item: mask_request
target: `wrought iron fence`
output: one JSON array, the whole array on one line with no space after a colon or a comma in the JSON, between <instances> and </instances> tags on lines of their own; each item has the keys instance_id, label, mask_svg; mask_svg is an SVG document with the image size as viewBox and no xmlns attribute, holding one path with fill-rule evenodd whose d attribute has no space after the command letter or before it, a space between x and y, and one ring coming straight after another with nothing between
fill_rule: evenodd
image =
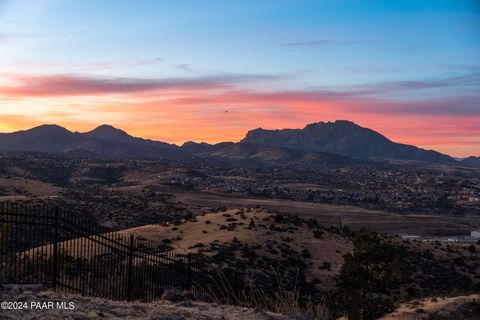
<instances>
[{"instance_id":1,"label":"wrought iron fence","mask_svg":"<svg viewBox=\"0 0 480 320\"><path fill-rule=\"evenodd\" d=\"M81 217L62 212L58 207L42 206L17 203L0 203L0 272L5 283L29 284L38 283L59 290L117 300L138 300L151 301L161 296L165 289L172 288L188 290L195 299L207 299L219 290L224 290L224 280L216 276L215 266L208 263L206 257L201 254L184 254L173 251L165 251L164 247L130 236L123 235L118 232L104 232L98 228L89 224Z\"/></svg>"}]
</instances>

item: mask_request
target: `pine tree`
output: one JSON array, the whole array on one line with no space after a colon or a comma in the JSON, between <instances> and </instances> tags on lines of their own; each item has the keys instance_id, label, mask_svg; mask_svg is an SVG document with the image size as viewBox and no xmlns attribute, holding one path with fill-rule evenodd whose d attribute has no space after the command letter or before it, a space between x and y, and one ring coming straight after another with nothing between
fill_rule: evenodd
<instances>
[{"instance_id":1,"label":"pine tree","mask_svg":"<svg viewBox=\"0 0 480 320\"><path fill-rule=\"evenodd\" d=\"M363 320L375 319L393 309L393 303L388 297L390 291L399 287L409 277L409 268L407 262L401 258L394 246L388 244L383 240L374 232L363 228L355 237L353 243L354 247L353 252L344 255L345 261L339 275L335 278L336 284L334 291L334 303L337 310L346 315L352 320L362 319Z\"/></svg>"}]
</instances>

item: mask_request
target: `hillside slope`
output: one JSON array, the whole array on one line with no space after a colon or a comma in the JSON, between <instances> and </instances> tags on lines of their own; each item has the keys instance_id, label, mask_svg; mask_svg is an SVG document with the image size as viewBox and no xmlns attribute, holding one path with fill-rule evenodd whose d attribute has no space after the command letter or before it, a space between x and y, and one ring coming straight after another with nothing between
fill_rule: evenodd
<instances>
[{"instance_id":1,"label":"hillside slope","mask_svg":"<svg viewBox=\"0 0 480 320\"><path fill-rule=\"evenodd\" d=\"M212 213L197 216L191 220L182 224L169 226L153 225L148 225L120 231L121 234L128 235L132 234L145 239L166 243L179 252L202 252L212 257L213 262L226 263L231 266L235 265L238 269L256 273L263 272L272 273L272 265L286 273L295 273L298 267L303 273L299 281L316 284L324 290L333 287L333 277L340 269L343 262L343 255L350 250L351 244L345 237L324 231L316 232L316 225L310 225L299 219L283 215L278 215L259 209L232 209L224 212Z\"/></svg>"},{"instance_id":2,"label":"hillside slope","mask_svg":"<svg viewBox=\"0 0 480 320\"><path fill-rule=\"evenodd\" d=\"M322 152L307 152L290 148L275 146L244 143L235 143L237 144L228 145L222 148L218 148L211 151L198 154L197 156L211 159L219 161L224 161L240 165L259 166L294 166L311 169L326 168L335 168L347 166L364 165L375 165L375 163L351 158L341 155Z\"/></svg>"},{"instance_id":3,"label":"hillside slope","mask_svg":"<svg viewBox=\"0 0 480 320\"><path fill-rule=\"evenodd\" d=\"M463 163L461 164L466 164L471 166L480 167L480 157L471 156L471 157L466 158L461 161Z\"/></svg>"}]
</instances>

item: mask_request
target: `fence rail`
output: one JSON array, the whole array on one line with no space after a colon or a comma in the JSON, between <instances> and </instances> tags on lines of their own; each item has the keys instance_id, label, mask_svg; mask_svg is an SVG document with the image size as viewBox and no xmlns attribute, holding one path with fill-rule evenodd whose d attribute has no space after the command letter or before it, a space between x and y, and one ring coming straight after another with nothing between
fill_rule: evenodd
<instances>
[{"instance_id":1,"label":"fence rail","mask_svg":"<svg viewBox=\"0 0 480 320\"><path fill-rule=\"evenodd\" d=\"M136 238L132 235L128 236L122 235L117 232L104 232L88 223L78 216L73 216L55 207L13 203L0 203L0 275L5 283L14 283L23 284L40 283L59 290L117 300L138 300L151 301L161 296L165 289L172 288L188 290L195 299L208 299L215 291L222 279L215 279L215 267L206 262L206 256L199 254L184 254L173 251L166 251L162 246Z\"/></svg>"}]
</instances>

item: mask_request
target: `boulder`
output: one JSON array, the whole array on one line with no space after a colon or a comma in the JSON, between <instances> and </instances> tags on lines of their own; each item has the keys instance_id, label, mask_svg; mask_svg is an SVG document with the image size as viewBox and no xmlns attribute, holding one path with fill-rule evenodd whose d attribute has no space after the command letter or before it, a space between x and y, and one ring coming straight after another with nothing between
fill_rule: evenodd
<instances>
[{"instance_id":1,"label":"boulder","mask_svg":"<svg viewBox=\"0 0 480 320\"><path fill-rule=\"evenodd\" d=\"M190 296L189 292L172 288L173 289L166 289L161 297L162 300L167 300L173 302L177 302L184 301L190 298Z\"/></svg>"},{"instance_id":2,"label":"boulder","mask_svg":"<svg viewBox=\"0 0 480 320\"><path fill-rule=\"evenodd\" d=\"M29 291L35 293L41 292L41 291L45 290L45 286L42 284L7 284L3 283L2 287L4 291L5 290L17 292L22 292Z\"/></svg>"},{"instance_id":3,"label":"boulder","mask_svg":"<svg viewBox=\"0 0 480 320\"><path fill-rule=\"evenodd\" d=\"M297 311L289 311L286 315L289 319L302 320L312 320L308 316L301 312Z\"/></svg>"},{"instance_id":4,"label":"boulder","mask_svg":"<svg viewBox=\"0 0 480 320\"><path fill-rule=\"evenodd\" d=\"M186 319L183 315L179 314L178 315L160 316L156 316L151 318L151 320L184 320Z\"/></svg>"}]
</instances>

